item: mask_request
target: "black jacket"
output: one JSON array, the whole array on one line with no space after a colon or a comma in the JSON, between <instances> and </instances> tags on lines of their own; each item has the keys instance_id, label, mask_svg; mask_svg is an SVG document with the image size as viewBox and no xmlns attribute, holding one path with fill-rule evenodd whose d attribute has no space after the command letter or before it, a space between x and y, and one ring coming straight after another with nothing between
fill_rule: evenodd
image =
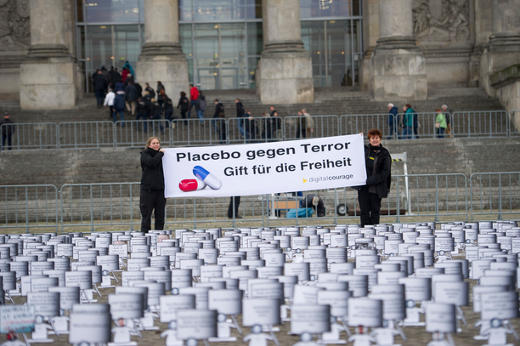
<instances>
[{"instance_id":1,"label":"black jacket","mask_svg":"<svg viewBox=\"0 0 520 346\"><path fill-rule=\"evenodd\" d=\"M1 132L2 136L10 136L15 132L15 128L11 119L2 119L0 122ZM2 128L2 125L6 125L4 126Z\"/></svg>"},{"instance_id":2,"label":"black jacket","mask_svg":"<svg viewBox=\"0 0 520 346\"><path fill-rule=\"evenodd\" d=\"M181 112L185 112L188 111L189 105L189 99L185 96L181 97L180 96L177 106L177 108L180 108Z\"/></svg>"},{"instance_id":3,"label":"black jacket","mask_svg":"<svg viewBox=\"0 0 520 346\"><path fill-rule=\"evenodd\" d=\"M93 86L95 91L104 91L107 87L107 80L106 80L104 75L102 74L96 73L93 78Z\"/></svg>"},{"instance_id":4,"label":"black jacket","mask_svg":"<svg viewBox=\"0 0 520 346\"><path fill-rule=\"evenodd\" d=\"M225 116L224 106L223 104L219 102L215 107L215 111L213 117L214 118L224 118Z\"/></svg>"},{"instance_id":5,"label":"black jacket","mask_svg":"<svg viewBox=\"0 0 520 346\"><path fill-rule=\"evenodd\" d=\"M236 103L236 116L237 118L246 116L245 115L245 110L242 103L241 102L237 102L239 103Z\"/></svg>"},{"instance_id":6,"label":"black jacket","mask_svg":"<svg viewBox=\"0 0 520 346\"><path fill-rule=\"evenodd\" d=\"M134 84L128 84L125 89L126 99L128 101L135 101L138 99L139 95L139 94L138 90Z\"/></svg>"},{"instance_id":7,"label":"black jacket","mask_svg":"<svg viewBox=\"0 0 520 346\"><path fill-rule=\"evenodd\" d=\"M142 169L141 188L142 188L148 191L155 190L164 190L164 179L162 163L163 152L158 151L148 148L141 152L141 165Z\"/></svg>"},{"instance_id":8,"label":"black jacket","mask_svg":"<svg viewBox=\"0 0 520 346\"><path fill-rule=\"evenodd\" d=\"M387 197L390 189L391 181L391 156L387 149L381 146L375 147L369 145L365 147L365 157L367 178L366 182L366 186L362 187L362 189L367 189L369 192L376 193L380 198Z\"/></svg>"}]
</instances>

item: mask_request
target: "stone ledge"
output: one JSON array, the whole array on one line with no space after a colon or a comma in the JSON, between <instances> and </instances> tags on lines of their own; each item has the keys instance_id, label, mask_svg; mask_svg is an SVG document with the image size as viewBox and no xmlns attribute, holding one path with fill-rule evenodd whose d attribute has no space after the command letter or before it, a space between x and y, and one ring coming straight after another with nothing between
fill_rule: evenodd
<instances>
[{"instance_id":1,"label":"stone ledge","mask_svg":"<svg viewBox=\"0 0 520 346\"><path fill-rule=\"evenodd\" d=\"M512 65L500 71L490 74L490 80L491 86L494 88L498 88L520 81L520 64L515 64L517 65Z\"/></svg>"},{"instance_id":2,"label":"stone ledge","mask_svg":"<svg viewBox=\"0 0 520 346\"><path fill-rule=\"evenodd\" d=\"M168 42L149 42L144 44L141 53L142 56L171 56L184 55L181 48L180 44L176 43Z\"/></svg>"}]
</instances>

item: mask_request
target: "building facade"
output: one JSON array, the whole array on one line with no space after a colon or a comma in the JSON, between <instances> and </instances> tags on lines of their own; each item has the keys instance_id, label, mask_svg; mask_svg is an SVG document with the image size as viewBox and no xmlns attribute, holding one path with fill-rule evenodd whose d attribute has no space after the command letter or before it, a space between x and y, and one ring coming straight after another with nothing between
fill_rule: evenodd
<instances>
[{"instance_id":1,"label":"building facade","mask_svg":"<svg viewBox=\"0 0 520 346\"><path fill-rule=\"evenodd\" d=\"M482 87L491 95L500 95L501 82L492 76L520 61L520 0L0 0L0 14L8 20L0 22L0 93L19 93L22 108L33 109L71 108L82 93L92 91L92 74L97 68L114 66L120 69L126 60L135 68L137 81L155 83L160 79L172 95L188 88L188 83L193 83L203 89L255 89L264 103L286 103L313 102L314 88L350 86L371 91L375 99L425 99L429 89L449 87Z\"/></svg>"}]
</instances>

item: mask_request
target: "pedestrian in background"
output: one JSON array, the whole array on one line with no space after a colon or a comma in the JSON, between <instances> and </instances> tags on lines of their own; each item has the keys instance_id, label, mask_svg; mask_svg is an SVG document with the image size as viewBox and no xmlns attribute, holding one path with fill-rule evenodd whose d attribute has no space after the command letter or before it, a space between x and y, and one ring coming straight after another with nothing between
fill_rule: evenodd
<instances>
[{"instance_id":1,"label":"pedestrian in background","mask_svg":"<svg viewBox=\"0 0 520 346\"><path fill-rule=\"evenodd\" d=\"M452 117L453 113L446 104L441 105L441 109L444 115L445 115L447 127L446 125L446 134L452 137Z\"/></svg>"},{"instance_id":2,"label":"pedestrian in background","mask_svg":"<svg viewBox=\"0 0 520 346\"><path fill-rule=\"evenodd\" d=\"M205 97L202 92L201 90L199 93L199 105L197 113L198 118L199 118L202 125L204 124L204 120L203 122L204 117L204 113L206 109L206 105L207 106Z\"/></svg>"},{"instance_id":3,"label":"pedestrian in background","mask_svg":"<svg viewBox=\"0 0 520 346\"><path fill-rule=\"evenodd\" d=\"M214 100L215 109L212 124L213 122L213 127L216 131L221 144L224 144L226 141L226 129L225 114L224 105L217 99Z\"/></svg>"},{"instance_id":4,"label":"pedestrian in background","mask_svg":"<svg viewBox=\"0 0 520 346\"><path fill-rule=\"evenodd\" d=\"M93 77L93 86L97 104L97 108L101 108L102 107L105 96L105 92L107 88L108 84L108 82L100 69L97 69Z\"/></svg>"},{"instance_id":5,"label":"pedestrian in background","mask_svg":"<svg viewBox=\"0 0 520 346\"><path fill-rule=\"evenodd\" d=\"M399 114L398 108L391 103L390 102L387 106L388 112L388 120L389 134L386 139L390 139L394 138L394 136L398 137L399 135Z\"/></svg>"},{"instance_id":6,"label":"pedestrian in background","mask_svg":"<svg viewBox=\"0 0 520 346\"><path fill-rule=\"evenodd\" d=\"M187 117L187 111L188 113L190 103L188 98L186 97L186 93L183 91L180 92L180 97L176 108L180 109L181 117L183 120L184 118L184 124L186 125L188 124Z\"/></svg>"},{"instance_id":7,"label":"pedestrian in background","mask_svg":"<svg viewBox=\"0 0 520 346\"><path fill-rule=\"evenodd\" d=\"M244 119L242 119L246 116L244 107L240 99L236 97L235 101L236 109L236 117L240 119L238 119L238 125L240 134L244 139L246 136L246 132L244 126Z\"/></svg>"},{"instance_id":8,"label":"pedestrian in background","mask_svg":"<svg viewBox=\"0 0 520 346\"><path fill-rule=\"evenodd\" d=\"M10 150L12 149L12 137L15 131L15 127L13 121L11 120L9 112L4 112L2 121L0 123L1 131L2 143L1 150L4 150L4 148L7 141L7 149Z\"/></svg>"},{"instance_id":9,"label":"pedestrian in background","mask_svg":"<svg viewBox=\"0 0 520 346\"><path fill-rule=\"evenodd\" d=\"M194 106L198 115L199 107L199 89L195 86L192 84L190 84L190 101L188 111L188 115L187 113L188 118L191 118L191 110Z\"/></svg>"},{"instance_id":10,"label":"pedestrian in background","mask_svg":"<svg viewBox=\"0 0 520 346\"><path fill-rule=\"evenodd\" d=\"M413 138L414 118L415 111L414 110L410 104L406 104L403 108L404 115L403 116L403 130L402 137L405 139L409 139Z\"/></svg>"},{"instance_id":11,"label":"pedestrian in background","mask_svg":"<svg viewBox=\"0 0 520 346\"><path fill-rule=\"evenodd\" d=\"M115 113L114 104L115 94L112 88L109 88L107 95L105 96L104 105L104 106L109 107L109 115L112 120L114 117L114 111Z\"/></svg>"},{"instance_id":12,"label":"pedestrian in background","mask_svg":"<svg viewBox=\"0 0 520 346\"><path fill-rule=\"evenodd\" d=\"M313 137L312 136L314 132L314 120L310 114L309 114L305 108L304 108L300 111L302 112L304 117L305 117L306 133L307 138Z\"/></svg>"},{"instance_id":13,"label":"pedestrian in background","mask_svg":"<svg viewBox=\"0 0 520 346\"><path fill-rule=\"evenodd\" d=\"M444 138L444 135L447 127L447 123L445 114L443 113L441 109L437 109L436 111L435 124L437 138Z\"/></svg>"}]
</instances>

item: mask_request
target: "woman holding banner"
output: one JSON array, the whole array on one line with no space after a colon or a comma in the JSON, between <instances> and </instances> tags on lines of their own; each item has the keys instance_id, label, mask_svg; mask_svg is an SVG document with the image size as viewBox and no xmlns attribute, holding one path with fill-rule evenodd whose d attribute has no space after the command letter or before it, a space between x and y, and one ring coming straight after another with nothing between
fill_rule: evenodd
<instances>
[{"instance_id":1,"label":"woman holding banner","mask_svg":"<svg viewBox=\"0 0 520 346\"><path fill-rule=\"evenodd\" d=\"M391 157L388 151L381 144L381 139L382 135L380 130L376 129L372 129L368 131L369 146L365 146L365 157L367 178L366 185L362 186L358 189L358 199L360 207L360 215L361 227L368 225L379 224L380 216L381 199L387 196L390 189L391 179Z\"/></svg>"},{"instance_id":2,"label":"woman holding banner","mask_svg":"<svg viewBox=\"0 0 520 346\"><path fill-rule=\"evenodd\" d=\"M154 210L155 226L154 230L163 230L165 221L165 207L166 201L164 193L165 188L162 161L164 154L164 150L160 146L160 141L158 137L149 137L145 146L145 150L141 152L141 163L142 173L140 195L140 209L142 217L141 226L141 232L146 233L151 229L151 219L152 213Z\"/></svg>"}]
</instances>

